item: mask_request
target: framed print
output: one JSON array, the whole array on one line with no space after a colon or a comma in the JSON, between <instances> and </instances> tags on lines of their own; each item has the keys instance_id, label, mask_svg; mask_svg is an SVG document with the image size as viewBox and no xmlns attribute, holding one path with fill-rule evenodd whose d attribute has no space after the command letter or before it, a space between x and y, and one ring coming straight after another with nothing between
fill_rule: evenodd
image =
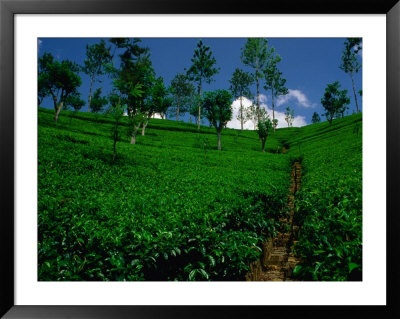
<instances>
[{"instance_id":1,"label":"framed print","mask_svg":"<svg viewBox=\"0 0 400 319\"><path fill-rule=\"evenodd\" d=\"M395 268L398 260L397 248L396 183L398 177L400 4L396 0L379 3L375 1L295 1L236 4L225 5L221 2L135 1L8 1L0 0L1 32L0 101L2 212L1 314L8 318L86 318L220 317L264 315L305 316L331 313L335 316L351 317L372 314L385 318L398 317Z\"/></svg>"}]
</instances>

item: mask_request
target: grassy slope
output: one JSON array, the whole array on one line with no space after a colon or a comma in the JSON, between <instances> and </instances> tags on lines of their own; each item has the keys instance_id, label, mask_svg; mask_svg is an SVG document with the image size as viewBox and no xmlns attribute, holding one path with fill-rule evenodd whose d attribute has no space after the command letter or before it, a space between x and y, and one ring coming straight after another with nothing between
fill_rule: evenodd
<instances>
[{"instance_id":1,"label":"grassy slope","mask_svg":"<svg viewBox=\"0 0 400 319\"><path fill-rule=\"evenodd\" d=\"M39 278L43 280L177 280L197 279L232 280L242 278L248 268L248 262L259 257L262 240L274 231L274 217L280 214L286 200L290 168L288 157L270 153L262 154L256 133L225 130L222 135L222 152L215 151L216 137L213 129L203 128L204 133L198 134L193 125L160 120L151 121L144 137L139 136L137 145L130 145L128 135L118 145L118 162L112 165L112 145L109 120L99 115L99 122L93 121L94 115L78 114L78 118L69 118L65 111L57 127L53 124L51 111L39 110ZM278 142L271 139L270 147L277 148Z\"/></svg>"},{"instance_id":2,"label":"grassy slope","mask_svg":"<svg viewBox=\"0 0 400 319\"><path fill-rule=\"evenodd\" d=\"M331 126L326 122L308 126L300 129L294 127L291 132L284 132L279 138L290 147L289 153L296 157L303 157L303 172L302 187L297 197L297 221L301 226L299 237L299 242L296 247L297 254L303 258L304 262L297 270L298 277L304 280L361 280L362 250L362 114L355 114L342 119L335 120Z\"/></svg>"},{"instance_id":3,"label":"grassy slope","mask_svg":"<svg viewBox=\"0 0 400 319\"><path fill-rule=\"evenodd\" d=\"M331 126L323 123L302 128L281 129L267 139L267 153L260 153L260 143L255 132L226 129L222 134L222 152L216 151L216 134L213 128L203 127L200 135L193 124L161 120L151 120L145 136L139 136L137 146L130 145L127 135L117 146L119 156L117 163L112 164L112 142L110 136L111 119L100 115L63 112L57 128L52 121L52 111L39 109L39 279L44 280L184 280L190 279L233 280L242 279L249 261L259 257L261 241L275 230L277 215L283 214L289 182L290 158L304 156L303 166L306 170L298 203L300 222L304 224L298 247L299 254L306 256L313 249L312 255L298 272L301 278L325 279L313 274L317 261L328 258L321 253L314 259L315 243L329 241L319 235L319 241L308 237L309 228L326 222L320 215L327 215L323 208L316 215L310 206L330 204L328 211L334 214L336 186L339 181L352 181L357 193L361 186L361 140L353 132L355 122L361 118L357 115L338 120ZM327 193L327 201L319 201L312 196L313 192ZM275 154L283 145L290 147L288 154ZM361 219L361 208L356 205L354 209ZM335 276L331 268L325 273Z\"/></svg>"}]
</instances>

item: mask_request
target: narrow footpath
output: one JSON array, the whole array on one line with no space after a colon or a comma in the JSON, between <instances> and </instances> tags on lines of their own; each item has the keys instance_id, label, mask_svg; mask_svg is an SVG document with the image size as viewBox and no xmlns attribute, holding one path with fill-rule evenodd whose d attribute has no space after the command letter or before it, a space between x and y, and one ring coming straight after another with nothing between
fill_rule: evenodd
<instances>
[{"instance_id":1,"label":"narrow footpath","mask_svg":"<svg viewBox=\"0 0 400 319\"><path fill-rule=\"evenodd\" d=\"M301 181L301 165L299 162L295 162L292 167L291 178L291 185L289 189L288 202L288 207L289 211L288 218L282 218L280 221L282 225L281 229L286 229L276 235L277 236L265 242L263 246L263 252L260 260L256 261L251 264L251 270L246 276L246 281L294 281L291 279L294 267L300 262L294 255L293 250L293 246L297 241L299 227L293 224L294 208L294 200L296 192L299 190Z\"/></svg>"}]
</instances>

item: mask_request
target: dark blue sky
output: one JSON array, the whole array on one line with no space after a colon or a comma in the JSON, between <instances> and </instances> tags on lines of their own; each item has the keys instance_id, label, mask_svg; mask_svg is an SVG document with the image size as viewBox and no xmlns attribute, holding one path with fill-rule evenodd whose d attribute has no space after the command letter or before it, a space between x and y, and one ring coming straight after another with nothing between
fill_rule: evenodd
<instances>
[{"instance_id":1,"label":"dark blue sky","mask_svg":"<svg viewBox=\"0 0 400 319\"><path fill-rule=\"evenodd\" d=\"M339 69L345 38L268 38L269 45L275 47L276 51L282 58L279 67L287 81L287 88L291 90L291 94L275 110L283 113L287 105L295 109L295 115L304 117L303 122L310 123L313 112L324 113L320 101L327 84L338 80L341 84L343 89L347 89L351 101L349 111L350 115L356 108L351 83L350 76ZM176 73L181 72L190 67L192 55L199 38L142 38L142 45L150 49L152 63L157 75L163 77L167 86ZM251 72L252 70L242 64L240 59L241 49L246 42L246 38L202 38L203 42L210 47L216 59L220 72L214 77L215 81L210 84L205 84L203 91L218 89L228 89L230 79L234 70L238 67ZM85 58L86 44L98 43L100 38L40 38L39 43L39 57L45 52L50 52L59 60L68 59L82 65ZM87 100L89 89L89 79L85 74L81 74L83 83L79 90L83 99ZM104 95L108 93L111 88L109 79L103 78L101 83L96 83L94 88L102 86ZM356 91L362 89L362 69L355 77ZM261 85L261 93L266 95L266 104L270 107L270 93L265 91ZM41 106L53 108L52 102L47 98ZM363 105L358 95L359 106ZM87 105L81 110L86 111ZM360 63L362 56L358 56ZM255 85L253 90L255 94Z\"/></svg>"}]
</instances>

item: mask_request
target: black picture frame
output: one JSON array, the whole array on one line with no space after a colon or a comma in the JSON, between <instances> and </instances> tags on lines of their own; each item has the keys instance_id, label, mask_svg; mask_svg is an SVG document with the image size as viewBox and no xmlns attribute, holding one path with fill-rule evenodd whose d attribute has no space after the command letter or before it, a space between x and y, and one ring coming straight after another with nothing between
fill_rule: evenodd
<instances>
[{"instance_id":1,"label":"black picture frame","mask_svg":"<svg viewBox=\"0 0 400 319\"><path fill-rule=\"evenodd\" d=\"M327 316L347 318L370 316L374 318L400 318L399 296L398 289L399 277L396 271L399 259L399 230L398 206L396 198L399 175L398 165L399 161L400 111L400 5L399 0L295 0L275 1L265 0L261 4L251 0L239 3L218 1L148 0L56 0L49 1L36 0L0 0L0 176L1 190L0 237L2 245L0 256L0 314L6 318L195 318L212 317L221 318L265 316L308 317ZM14 163L14 14L56 14L113 14L124 13L147 14L217 14L221 13L272 14L284 13L289 14L386 14L387 22L387 97L386 138L387 198L386 208L387 226L387 278L381 278L387 282L387 306L381 306L151 306L16 306L14 300Z\"/></svg>"}]
</instances>

